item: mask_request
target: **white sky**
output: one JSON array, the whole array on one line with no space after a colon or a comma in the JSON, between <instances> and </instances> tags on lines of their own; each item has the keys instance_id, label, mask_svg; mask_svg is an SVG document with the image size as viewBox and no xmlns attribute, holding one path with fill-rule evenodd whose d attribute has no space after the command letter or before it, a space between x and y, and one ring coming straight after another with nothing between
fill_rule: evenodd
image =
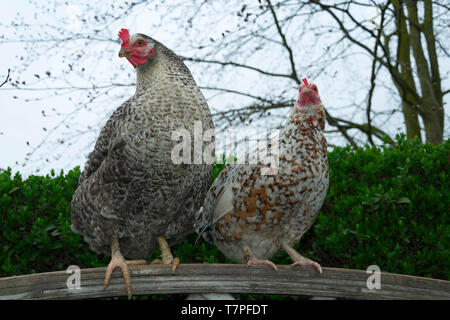
<instances>
[{"instance_id":1,"label":"white sky","mask_svg":"<svg viewBox=\"0 0 450 320\"><path fill-rule=\"evenodd\" d=\"M133 92L134 88L119 88L112 92L110 99L100 100L93 104L94 110L81 112L72 117L71 113L76 107L74 100L68 101L70 94L51 97L52 93L37 91L19 91L6 84L0 91L0 168L12 167L26 174L33 173L40 167L40 174L48 172L51 168L68 170L77 165L83 165L100 129L99 122L103 124L111 112L122 103L113 98L126 92L129 97ZM355 55L352 65L340 65L334 66L340 75L339 83L324 76L316 80L325 106L345 105L347 96L351 95L359 100L364 99L366 92L354 90L345 84L357 83L368 74L360 71L365 67L368 71L367 58ZM126 20L126 26L133 32L147 33L182 55L189 55L185 48L174 35L178 33L176 25L167 23L164 28L153 28L151 34L145 31L149 29L149 24L157 26L164 15L155 11L141 13ZM98 86L103 85L101 75L112 69L124 69L130 76L122 75L134 83L134 72L127 61L117 58L118 44L111 43L89 49L101 51L107 57L99 62L86 61L89 70L95 78L94 83ZM23 45L20 43L0 44L0 83L5 79L8 68L12 68L11 77L16 80L15 67L21 63L17 56L23 55ZM50 70L52 74L59 73L66 67L68 62L64 64L57 58L48 59L45 51L39 53L40 57L27 71L26 75L22 77L30 87L37 81L33 74L38 74L45 77L45 71ZM36 8L29 4L29 0L0 1L0 22L9 23L19 10L24 19L32 21ZM44 152L34 156L25 168L20 165L32 147L39 145L48 134L49 130L57 124L65 114L71 122L82 123L81 128L60 128L46 140ZM197 28L204 30L197 42L202 43L208 42L209 37L217 38L220 34L220 30L224 30L235 24L234 18L225 18L215 25L208 25L208 21L198 21ZM260 78L244 70L237 70L228 80L238 87L245 86L251 93L256 91L263 85ZM58 9L55 14L59 16L70 16L70 28L76 30L84 27L79 21L81 13L75 2L67 7ZM75 132L89 126L96 127L95 131L83 134L70 146L58 144L57 139L65 139ZM231 97L226 101L210 92L204 92L212 109L219 109L239 97ZM375 95L373 103L388 109L394 101L385 92L381 91ZM206 76L201 68L194 65L189 65L197 82L202 85L208 85L202 81ZM403 131L403 118L397 113L398 125L391 123L389 128L382 128L391 134L397 131L397 127ZM32 28L36 33L53 17L48 15L39 20L40 24ZM84 79L71 76L70 83L81 86L90 86ZM352 116L353 110L342 108L337 115L344 118ZM55 86L51 79L40 80L39 87ZM441 70L448 73L450 61L441 59ZM107 26L110 31L115 33L120 27L124 27L122 21L115 25ZM343 139L333 139L330 143L342 145ZM284 85L280 82L268 84L268 88ZM254 65L265 64L263 54L260 61L255 61ZM296 88L287 88L292 94L296 98ZM37 101L24 102L24 98L32 99L43 98ZM442 87L447 89L450 85L447 80ZM57 157L61 150L66 150L61 158ZM3 34L6 38L11 38L12 34ZM445 97L448 106L450 94ZM62 115L58 117L53 109ZM372 15L371 11L362 15ZM62 87L67 84L58 82ZM43 118L42 111L48 116ZM448 129L445 134L448 139ZM20 100L13 97L19 96Z\"/></svg>"}]
</instances>

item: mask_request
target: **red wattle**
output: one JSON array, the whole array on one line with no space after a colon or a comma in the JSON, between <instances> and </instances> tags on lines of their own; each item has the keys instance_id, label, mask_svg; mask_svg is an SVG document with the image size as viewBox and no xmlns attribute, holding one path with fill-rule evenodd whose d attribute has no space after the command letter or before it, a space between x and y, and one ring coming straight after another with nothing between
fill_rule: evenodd
<instances>
[{"instance_id":1,"label":"red wattle","mask_svg":"<svg viewBox=\"0 0 450 320\"><path fill-rule=\"evenodd\" d=\"M138 54L132 55L131 54L130 59L132 59L134 63L133 65L135 68L137 64L145 64L148 58L156 53L155 49L153 47L148 54L144 56Z\"/></svg>"},{"instance_id":2,"label":"red wattle","mask_svg":"<svg viewBox=\"0 0 450 320\"><path fill-rule=\"evenodd\" d=\"M298 105L301 106L305 106L307 103L308 101L308 104L313 104L311 105L319 104L321 101L319 97L309 96L310 97L301 96L297 102Z\"/></svg>"},{"instance_id":3,"label":"red wattle","mask_svg":"<svg viewBox=\"0 0 450 320\"><path fill-rule=\"evenodd\" d=\"M147 59L146 57L141 57L133 55L130 57L138 64L145 64Z\"/></svg>"}]
</instances>

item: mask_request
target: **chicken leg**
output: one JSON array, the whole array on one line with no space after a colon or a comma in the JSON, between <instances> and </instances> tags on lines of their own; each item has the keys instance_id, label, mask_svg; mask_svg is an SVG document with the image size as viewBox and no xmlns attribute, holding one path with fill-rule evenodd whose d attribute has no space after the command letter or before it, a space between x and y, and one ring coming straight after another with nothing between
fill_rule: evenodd
<instances>
[{"instance_id":1,"label":"chicken leg","mask_svg":"<svg viewBox=\"0 0 450 320\"><path fill-rule=\"evenodd\" d=\"M278 270L275 264L272 262L268 260L261 260L257 258L256 257L253 253L248 245L245 245L243 248L245 254L243 259L247 261L247 266L254 265L267 265L277 271Z\"/></svg>"},{"instance_id":2,"label":"chicken leg","mask_svg":"<svg viewBox=\"0 0 450 320\"><path fill-rule=\"evenodd\" d=\"M113 270L118 266L122 271L125 283L125 288L129 299L131 299L132 294L131 291L131 285L129 273L128 269L128 265L139 265L146 264L146 260L132 260L128 261L124 259L120 251L119 243L117 239L113 239L111 242L111 260L107 267L104 284L105 289L108 287Z\"/></svg>"},{"instance_id":3,"label":"chicken leg","mask_svg":"<svg viewBox=\"0 0 450 320\"><path fill-rule=\"evenodd\" d=\"M161 252L162 262L160 259L156 259L151 263L154 264L172 264L172 270L175 271L180 262L179 258L174 258L172 254L169 246L167 242L164 237L158 237L157 239Z\"/></svg>"},{"instance_id":4,"label":"chicken leg","mask_svg":"<svg viewBox=\"0 0 450 320\"><path fill-rule=\"evenodd\" d=\"M294 267L294 266L307 265L312 266L315 268L322 274L322 269L320 265L316 262L302 256L293 248L288 244L286 242L282 242L282 247L288 254L294 262L291 266Z\"/></svg>"}]
</instances>

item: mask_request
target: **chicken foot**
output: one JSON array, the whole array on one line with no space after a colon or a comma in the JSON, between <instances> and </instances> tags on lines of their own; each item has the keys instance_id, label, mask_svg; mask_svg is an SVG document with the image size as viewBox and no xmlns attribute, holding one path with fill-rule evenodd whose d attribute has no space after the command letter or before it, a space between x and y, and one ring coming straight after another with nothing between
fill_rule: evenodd
<instances>
[{"instance_id":1,"label":"chicken foot","mask_svg":"<svg viewBox=\"0 0 450 320\"><path fill-rule=\"evenodd\" d=\"M244 262L246 259L247 263L247 266L254 265L267 265L277 271L278 270L275 264L272 262L268 260L261 260L256 257L253 253L248 245L245 245L243 248L245 254L244 257Z\"/></svg>"},{"instance_id":2,"label":"chicken foot","mask_svg":"<svg viewBox=\"0 0 450 320\"><path fill-rule=\"evenodd\" d=\"M320 272L318 273L322 273L322 269L320 265L316 262L302 256L293 248L288 244L286 242L282 242L282 247L288 254L294 262L291 266L293 267L296 266L301 266L305 265L312 266Z\"/></svg>"},{"instance_id":3,"label":"chicken foot","mask_svg":"<svg viewBox=\"0 0 450 320\"><path fill-rule=\"evenodd\" d=\"M164 237L158 237L157 239L159 246L161 250L161 254L162 260L158 259L156 259L151 263L154 264L168 264L166 265L172 264L172 270L175 271L180 262L179 258L174 258L172 254L169 246L167 242Z\"/></svg>"},{"instance_id":4,"label":"chicken foot","mask_svg":"<svg viewBox=\"0 0 450 320\"><path fill-rule=\"evenodd\" d=\"M129 299L131 299L132 294L131 291L131 283L128 268L129 265L141 265L146 264L146 260L132 260L128 261L124 259L120 251L119 243L117 239L113 239L111 242L111 260L107 267L104 284L105 289L108 287L111 277L113 270L118 266L122 271L125 283L125 288Z\"/></svg>"}]
</instances>

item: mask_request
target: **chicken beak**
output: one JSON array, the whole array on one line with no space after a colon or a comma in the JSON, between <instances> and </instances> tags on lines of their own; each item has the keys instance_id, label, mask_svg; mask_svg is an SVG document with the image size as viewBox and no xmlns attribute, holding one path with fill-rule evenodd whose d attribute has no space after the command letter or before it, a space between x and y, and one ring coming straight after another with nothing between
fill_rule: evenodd
<instances>
[{"instance_id":1,"label":"chicken beak","mask_svg":"<svg viewBox=\"0 0 450 320\"><path fill-rule=\"evenodd\" d=\"M127 57L131 56L131 52L129 48L124 47L120 49L118 56L121 57Z\"/></svg>"}]
</instances>

